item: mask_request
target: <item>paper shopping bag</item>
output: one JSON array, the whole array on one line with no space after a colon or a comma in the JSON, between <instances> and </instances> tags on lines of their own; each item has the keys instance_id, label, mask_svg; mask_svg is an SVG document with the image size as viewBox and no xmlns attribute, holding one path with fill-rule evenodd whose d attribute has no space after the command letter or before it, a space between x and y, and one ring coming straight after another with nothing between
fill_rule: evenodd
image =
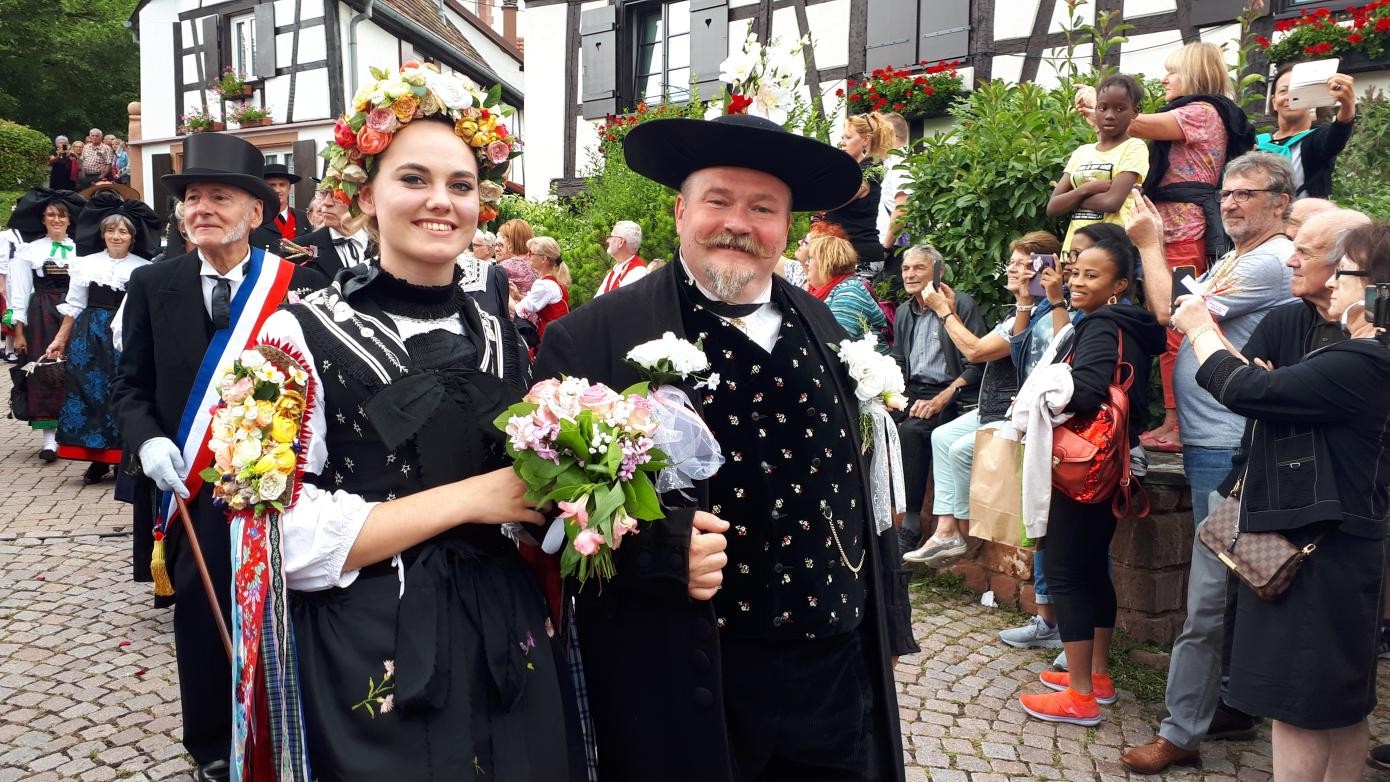
<instances>
[{"instance_id":1,"label":"paper shopping bag","mask_svg":"<svg viewBox=\"0 0 1390 782\"><path fill-rule=\"evenodd\" d=\"M977 431L970 489L970 534L975 537L1017 547L1024 546L1021 514L1022 496L1022 446L1020 442L997 437L997 429L987 428Z\"/></svg>"}]
</instances>

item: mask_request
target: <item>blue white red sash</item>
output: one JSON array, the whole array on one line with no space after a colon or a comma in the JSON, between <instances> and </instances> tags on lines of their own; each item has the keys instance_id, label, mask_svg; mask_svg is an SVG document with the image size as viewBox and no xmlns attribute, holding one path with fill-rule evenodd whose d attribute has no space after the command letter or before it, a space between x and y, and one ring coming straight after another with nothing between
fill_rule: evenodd
<instances>
[{"instance_id":1,"label":"blue white red sash","mask_svg":"<svg viewBox=\"0 0 1390 782\"><path fill-rule=\"evenodd\" d=\"M175 441L181 450L187 474L181 476L192 497L196 496L204 482L198 473L211 464L212 454L208 447L213 408L219 400L215 380L222 369L229 367L232 361L254 341L265 321L285 301L295 266L260 248L252 248L244 278L230 304L229 326L215 332L201 362L193 387L183 411ZM153 523L156 538L162 538L168 522L176 513L172 493L166 492L161 495L160 512Z\"/></svg>"}]
</instances>

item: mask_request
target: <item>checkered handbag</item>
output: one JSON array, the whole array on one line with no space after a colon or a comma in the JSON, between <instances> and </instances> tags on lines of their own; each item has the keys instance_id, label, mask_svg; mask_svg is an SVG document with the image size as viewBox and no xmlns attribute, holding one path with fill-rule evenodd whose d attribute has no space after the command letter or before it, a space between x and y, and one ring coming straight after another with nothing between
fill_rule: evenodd
<instances>
[{"instance_id":1,"label":"checkered handbag","mask_svg":"<svg viewBox=\"0 0 1390 782\"><path fill-rule=\"evenodd\" d=\"M1240 491L1243 480L1236 485L1231 494L1211 510L1199 533L1200 540L1209 550L1262 600L1271 601L1281 596L1287 589L1301 563L1316 550L1317 539L1300 548L1277 532L1241 532L1239 528L1240 508Z\"/></svg>"}]
</instances>

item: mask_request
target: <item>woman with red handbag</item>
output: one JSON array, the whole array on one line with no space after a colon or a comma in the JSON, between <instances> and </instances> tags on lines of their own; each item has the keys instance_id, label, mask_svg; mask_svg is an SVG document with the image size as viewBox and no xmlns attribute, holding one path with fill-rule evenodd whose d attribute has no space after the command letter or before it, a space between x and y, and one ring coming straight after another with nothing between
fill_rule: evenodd
<instances>
[{"instance_id":1,"label":"woman with red handbag","mask_svg":"<svg viewBox=\"0 0 1390 782\"><path fill-rule=\"evenodd\" d=\"M1110 579L1108 556L1117 521L1112 501L1120 487L1119 480L1106 481L1110 485L1073 485L1054 474L1047 533L1039 545L1046 551L1045 572L1071 673L1047 671L1040 676L1044 685L1060 692L1021 695L1022 706L1031 716L1049 721L1095 726L1101 719L1099 705L1113 703L1116 696L1108 671L1108 654L1117 611L1114 587ZM1090 439L1106 426L1114 427L1114 434L1125 439L1095 453L1096 466L1109 459L1128 459L1130 447L1137 445L1148 403L1149 370L1153 357L1164 350L1164 331L1151 313L1127 302L1139 258L1137 249L1126 238L1099 241L1074 261L1070 283L1071 304L1083 314L1066 359L1072 366L1073 395L1065 410L1074 414L1066 426ZM1124 389L1131 417L1112 400L1112 384Z\"/></svg>"}]
</instances>

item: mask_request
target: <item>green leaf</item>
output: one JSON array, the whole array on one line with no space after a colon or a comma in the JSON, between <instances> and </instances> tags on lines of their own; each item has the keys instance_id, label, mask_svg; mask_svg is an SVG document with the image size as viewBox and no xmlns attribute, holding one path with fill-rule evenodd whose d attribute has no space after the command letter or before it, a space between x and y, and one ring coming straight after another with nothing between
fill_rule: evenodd
<instances>
[{"instance_id":1,"label":"green leaf","mask_svg":"<svg viewBox=\"0 0 1390 782\"><path fill-rule=\"evenodd\" d=\"M645 521L653 521L664 518L659 498L651 481L647 474L639 471L635 474L631 480L623 484L626 512L635 518Z\"/></svg>"},{"instance_id":2,"label":"green leaf","mask_svg":"<svg viewBox=\"0 0 1390 782\"><path fill-rule=\"evenodd\" d=\"M488 92L483 104L486 109L496 105L500 100L502 91L500 84L496 84Z\"/></svg>"},{"instance_id":3,"label":"green leaf","mask_svg":"<svg viewBox=\"0 0 1390 782\"><path fill-rule=\"evenodd\" d=\"M209 467L199 471L199 477L206 482L211 483L215 483L221 480L222 474L219 470L214 467Z\"/></svg>"}]
</instances>

